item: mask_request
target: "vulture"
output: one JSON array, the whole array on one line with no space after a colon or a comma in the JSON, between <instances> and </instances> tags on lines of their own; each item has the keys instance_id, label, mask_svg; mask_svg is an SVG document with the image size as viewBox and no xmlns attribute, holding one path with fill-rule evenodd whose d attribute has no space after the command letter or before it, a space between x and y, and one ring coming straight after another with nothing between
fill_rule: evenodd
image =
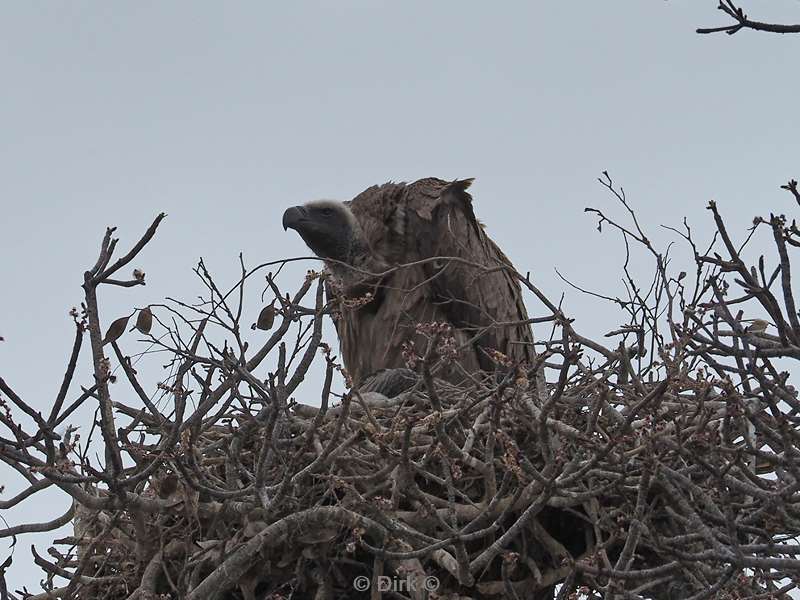
<instances>
[{"instance_id":1,"label":"vulture","mask_svg":"<svg viewBox=\"0 0 800 600\"><path fill-rule=\"evenodd\" d=\"M428 178L411 183L388 183L368 188L348 202L321 200L286 209L282 222L284 229L294 229L316 256L324 260L329 274L329 291L338 302L334 318L344 365L354 384L373 391L380 391L389 397L409 387L415 376L408 368L411 349L420 357L425 351L427 342L425 326L433 323L448 332L460 352L454 360L445 361L435 375L451 383L460 383L477 372L492 373L500 367L526 366L534 357L533 337L518 281L509 271L510 261L486 233L473 211L472 198L468 191L473 179L450 181Z\"/></svg>"}]
</instances>

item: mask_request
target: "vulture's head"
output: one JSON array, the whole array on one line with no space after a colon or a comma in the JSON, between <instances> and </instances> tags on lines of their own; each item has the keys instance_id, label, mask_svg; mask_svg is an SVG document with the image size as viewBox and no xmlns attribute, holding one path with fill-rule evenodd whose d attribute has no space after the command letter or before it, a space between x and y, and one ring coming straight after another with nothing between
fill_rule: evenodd
<instances>
[{"instance_id":1,"label":"vulture's head","mask_svg":"<svg viewBox=\"0 0 800 600\"><path fill-rule=\"evenodd\" d=\"M287 209L283 215L282 223L285 230L290 228L296 230L310 249L320 258L336 260L352 264L357 243L360 238L358 225L354 216L348 207L343 202L320 200Z\"/></svg>"}]
</instances>

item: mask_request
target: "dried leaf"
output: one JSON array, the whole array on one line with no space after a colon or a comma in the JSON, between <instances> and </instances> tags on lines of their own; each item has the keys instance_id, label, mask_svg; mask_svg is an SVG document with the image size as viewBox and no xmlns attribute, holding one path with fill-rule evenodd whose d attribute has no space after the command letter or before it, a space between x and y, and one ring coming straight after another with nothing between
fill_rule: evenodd
<instances>
[{"instance_id":1,"label":"dried leaf","mask_svg":"<svg viewBox=\"0 0 800 600\"><path fill-rule=\"evenodd\" d=\"M136 325L136 329L143 334L147 334L151 331L153 315L149 307L144 307L146 308L140 310L137 318Z\"/></svg>"},{"instance_id":2,"label":"dried leaf","mask_svg":"<svg viewBox=\"0 0 800 600\"><path fill-rule=\"evenodd\" d=\"M162 478L158 485L158 496L163 499L167 498L177 491L180 481L176 474L171 473Z\"/></svg>"},{"instance_id":3,"label":"dried leaf","mask_svg":"<svg viewBox=\"0 0 800 600\"><path fill-rule=\"evenodd\" d=\"M104 345L115 341L120 338L125 331L126 328L131 315L119 318L112 322L107 331L104 339L102 343Z\"/></svg>"},{"instance_id":4,"label":"dried leaf","mask_svg":"<svg viewBox=\"0 0 800 600\"><path fill-rule=\"evenodd\" d=\"M262 330L267 330L271 329L274 323L275 313L274 303L263 308L258 317L255 328Z\"/></svg>"},{"instance_id":5,"label":"dried leaf","mask_svg":"<svg viewBox=\"0 0 800 600\"><path fill-rule=\"evenodd\" d=\"M770 324L766 321L761 319L754 319L748 327L747 327L746 331L750 333L764 333Z\"/></svg>"}]
</instances>

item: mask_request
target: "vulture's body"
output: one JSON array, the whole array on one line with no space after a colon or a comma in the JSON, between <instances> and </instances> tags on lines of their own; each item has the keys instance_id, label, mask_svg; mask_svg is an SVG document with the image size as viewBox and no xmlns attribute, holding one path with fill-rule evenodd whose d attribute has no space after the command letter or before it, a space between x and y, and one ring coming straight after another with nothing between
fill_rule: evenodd
<instances>
[{"instance_id":1,"label":"vulture's body","mask_svg":"<svg viewBox=\"0 0 800 600\"><path fill-rule=\"evenodd\" d=\"M457 346L463 348L456 362L437 374L454 383L477 371L491 372L496 368L497 350L514 363L529 363L534 356L533 340L519 285L509 272L510 262L484 231L473 212L471 195L466 191L472 180L450 182L429 178L409 184L387 184L371 187L346 203L319 201L286 210L283 226L296 229L316 255L324 258L334 277L332 289L340 294L340 316L335 320L344 363L354 382L360 383L379 370L407 367L404 344L414 342L417 353L424 353L426 340L416 329L418 324L449 323Z\"/></svg>"}]
</instances>

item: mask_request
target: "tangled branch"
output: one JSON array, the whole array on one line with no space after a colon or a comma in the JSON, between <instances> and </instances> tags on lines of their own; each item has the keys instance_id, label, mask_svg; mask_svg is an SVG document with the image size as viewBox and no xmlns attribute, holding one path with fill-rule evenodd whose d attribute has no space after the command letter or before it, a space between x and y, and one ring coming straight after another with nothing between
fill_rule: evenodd
<instances>
[{"instance_id":1,"label":"tangled branch","mask_svg":"<svg viewBox=\"0 0 800 600\"><path fill-rule=\"evenodd\" d=\"M323 337L322 319L338 307L324 295L325 274L311 271L293 294L280 287L280 270L242 268L238 279L226 292L200 260L195 272L207 291L197 304L171 298L115 320L102 335L98 288L144 284L144 273L137 270L129 281L112 279L153 237L162 214L127 255L111 264L117 243L108 229L96 264L84 274L84 305L71 313L77 330L63 381L46 417L13 391L14 382L0 378L0 459L16 470L25 486L0 508L16 507L53 485L65 492L60 517L0 529L0 538L54 530L72 520L73 534L57 540L44 557L32 548L33 560L45 573L40 593L6 583L7 559L0 568L0 594L7 599L84 598L381 598L553 598L788 598L800 581L800 401L787 369L800 357L800 326L792 287L791 251L800 244L800 231L781 214L756 219L744 242L735 241L716 203L708 205L717 233L703 250L688 225L672 230L692 252L695 268L673 274L671 255L658 249L623 191L605 173L601 183L624 210L625 222L596 209L586 209L624 239L627 257L638 246L653 259L654 276L642 284L624 263L625 296L611 299L627 318L600 342L580 333L565 309L519 272L514 275L538 299L544 314L529 321L552 328L532 364L516 364L496 351L497 373L476 374L469 386L453 386L435 378L438 363L459 360L449 328L433 322L417 325L427 344L407 350L418 376L413 387L394 397L356 388L336 393L349 378ZM774 265L763 255L752 265L744 257L749 239L763 229L775 245ZM80 406L95 401L98 417L85 439L68 420ZM78 392L71 392L87 332L94 378ZM167 356L168 375L154 385L146 384L147 355ZM315 362L325 370L321 390L301 385ZM251 306L258 274L264 275L260 305ZM784 187L798 199L794 181ZM102 446L102 460L89 457Z\"/></svg>"}]
</instances>

